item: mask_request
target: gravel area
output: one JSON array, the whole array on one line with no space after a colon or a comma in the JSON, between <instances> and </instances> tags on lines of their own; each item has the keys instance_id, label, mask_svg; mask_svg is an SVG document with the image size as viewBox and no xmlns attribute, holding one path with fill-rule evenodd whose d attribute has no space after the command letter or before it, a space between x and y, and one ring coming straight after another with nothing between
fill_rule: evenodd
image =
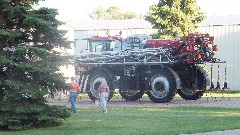
<instances>
[{"instance_id":1,"label":"gravel area","mask_svg":"<svg viewBox=\"0 0 240 135\"><path fill-rule=\"evenodd\" d=\"M173 107L186 106L213 107L217 107L236 108L240 108L240 98L203 98L196 100L185 100L181 98L176 98L171 101L172 102L166 103L154 103L149 99L143 99L136 101L126 101L123 99L111 99L108 103L108 107L112 108L115 107ZM84 108L88 108L95 107L95 106L94 102L89 99L84 99L80 100L78 99L77 103L77 107ZM56 98L54 99L48 99L48 103L54 105L65 105L69 107L70 107L70 104L68 100L66 99L60 99Z\"/></svg>"},{"instance_id":2,"label":"gravel area","mask_svg":"<svg viewBox=\"0 0 240 135\"><path fill-rule=\"evenodd\" d=\"M111 99L108 103L108 107L111 108L118 107L124 107L122 108L129 107L153 107L151 108L158 107L170 107L189 106L209 107L216 107L235 108L240 108L240 98L203 98L196 100L185 100L181 98L174 98L171 102L167 103L154 103L149 99L143 99L136 101L126 101L122 99ZM216 131L203 133L187 134L180 134L183 135L240 135L240 129L236 129L234 130ZM78 108L94 108L95 106L94 102L89 99L82 99L81 101L79 98L76 104ZM70 103L66 98L64 99L60 99L56 97L55 99L48 99L48 104L53 105L65 105L69 107L70 107Z\"/></svg>"}]
</instances>

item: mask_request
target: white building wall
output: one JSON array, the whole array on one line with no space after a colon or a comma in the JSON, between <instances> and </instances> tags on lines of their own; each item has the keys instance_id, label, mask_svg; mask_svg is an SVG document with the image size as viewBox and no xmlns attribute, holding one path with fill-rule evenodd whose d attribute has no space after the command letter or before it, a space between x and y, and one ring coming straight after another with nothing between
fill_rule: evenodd
<instances>
[{"instance_id":1,"label":"white building wall","mask_svg":"<svg viewBox=\"0 0 240 135\"><path fill-rule=\"evenodd\" d=\"M227 81L228 87L232 90L240 90L240 79L239 81L240 74L239 70L240 62L240 26L238 25L233 25L229 26L213 26L201 27L200 26L199 31L203 33L209 33L209 34L214 36L215 38L214 43L219 46L217 47L219 48L218 52L216 52L215 56L216 58L220 58L222 61L226 61L226 63L214 64L213 65L213 82L215 86L215 88L218 80L218 64L219 66L219 80L221 88L223 87L223 83L225 82L225 76ZM211 65L209 63L206 67L210 70ZM225 75L225 65L227 69L226 76Z\"/></svg>"}]
</instances>

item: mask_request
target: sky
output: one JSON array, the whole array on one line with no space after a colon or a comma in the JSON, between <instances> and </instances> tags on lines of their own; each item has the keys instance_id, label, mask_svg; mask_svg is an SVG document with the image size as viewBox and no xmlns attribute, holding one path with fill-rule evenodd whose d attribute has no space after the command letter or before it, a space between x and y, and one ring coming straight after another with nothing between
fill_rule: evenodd
<instances>
[{"instance_id":1,"label":"sky","mask_svg":"<svg viewBox=\"0 0 240 135\"><path fill-rule=\"evenodd\" d=\"M57 8L59 12L60 16L61 19L72 20L88 20L90 19L88 15L88 13L92 11L98 7L108 8L111 6L116 6L120 7L121 10L126 11L130 11L135 12L140 14L144 14L149 10L149 6L157 3L159 1L157 0L47 0L40 2L40 7L43 6L45 6L53 8Z\"/></svg>"},{"instance_id":2,"label":"sky","mask_svg":"<svg viewBox=\"0 0 240 135\"><path fill-rule=\"evenodd\" d=\"M66 20L75 20L73 21L90 20L90 19L87 14L92 11L98 7L108 8L111 6L117 6L124 11L130 11L135 12L142 15L146 14L149 10L149 6L153 5L158 3L159 0L44 0L46 1L41 1L37 7L45 7L54 8L58 9L59 13L59 14L58 18L65 21ZM240 1L238 0L198 0L197 4L207 16L211 16L234 15L240 15L239 4L240 6Z\"/></svg>"}]
</instances>

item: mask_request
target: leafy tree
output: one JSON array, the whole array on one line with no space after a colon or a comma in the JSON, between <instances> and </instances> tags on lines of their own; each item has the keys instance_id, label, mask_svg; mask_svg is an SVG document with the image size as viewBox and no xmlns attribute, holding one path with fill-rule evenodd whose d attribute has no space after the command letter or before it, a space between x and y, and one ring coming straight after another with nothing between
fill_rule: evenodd
<instances>
[{"instance_id":1,"label":"leafy tree","mask_svg":"<svg viewBox=\"0 0 240 135\"><path fill-rule=\"evenodd\" d=\"M0 130L17 130L29 127L39 127L51 125L57 125L61 123L63 119L69 116L68 108L61 106L49 106L43 96L54 91L66 89L70 87L65 83L65 79L61 73L59 67L68 62L68 59L59 55L61 54L53 50L56 48L70 48L70 43L64 36L66 32L58 29L58 27L64 23L55 19L56 15L59 15L57 9L41 8L38 10L33 9L32 6L38 3L38 0L0 0L0 78Z\"/></svg>"},{"instance_id":2,"label":"leafy tree","mask_svg":"<svg viewBox=\"0 0 240 135\"><path fill-rule=\"evenodd\" d=\"M196 6L196 0L159 0L159 4L150 6L150 10L145 17L145 20L149 21L153 26L153 28L158 29L157 33L154 35L157 37L165 38L169 38L175 33L176 33L181 36L186 35L196 30L196 24L200 23L205 17L203 13L201 11L200 7Z\"/></svg>"},{"instance_id":3,"label":"leafy tree","mask_svg":"<svg viewBox=\"0 0 240 135\"><path fill-rule=\"evenodd\" d=\"M92 12L88 13L89 17L95 20L121 20L128 19L139 18L141 17L136 14L136 13L128 11L125 12L121 11L120 7L112 6L106 9L102 8L103 7L98 7L94 10Z\"/></svg>"}]
</instances>

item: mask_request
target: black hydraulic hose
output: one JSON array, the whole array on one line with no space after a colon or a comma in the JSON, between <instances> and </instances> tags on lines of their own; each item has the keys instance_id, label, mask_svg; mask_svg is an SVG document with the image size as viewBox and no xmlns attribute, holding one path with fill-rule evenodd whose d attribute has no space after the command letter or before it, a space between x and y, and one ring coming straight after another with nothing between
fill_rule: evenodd
<instances>
[{"instance_id":1,"label":"black hydraulic hose","mask_svg":"<svg viewBox=\"0 0 240 135\"><path fill-rule=\"evenodd\" d=\"M182 42L178 47L178 49L177 47L174 51L173 49L172 55L174 56L184 47L185 43L186 42Z\"/></svg>"}]
</instances>

